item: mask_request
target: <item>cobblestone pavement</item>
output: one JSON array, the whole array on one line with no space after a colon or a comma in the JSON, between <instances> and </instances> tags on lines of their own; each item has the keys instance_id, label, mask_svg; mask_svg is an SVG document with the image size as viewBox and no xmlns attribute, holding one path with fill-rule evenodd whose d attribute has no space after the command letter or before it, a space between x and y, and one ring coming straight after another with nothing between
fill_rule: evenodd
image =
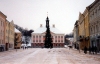
<instances>
[{"instance_id":1,"label":"cobblestone pavement","mask_svg":"<svg viewBox=\"0 0 100 64\"><path fill-rule=\"evenodd\" d=\"M100 55L94 55L84 54L83 52L79 53L78 51L74 49L70 49L70 50L67 48L58 48L48 49L42 48L44 49L40 48L32 48L24 50L20 49L16 51L17 50L13 50L2 52L0 52L0 64L100 64Z\"/></svg>"}]
</instances>

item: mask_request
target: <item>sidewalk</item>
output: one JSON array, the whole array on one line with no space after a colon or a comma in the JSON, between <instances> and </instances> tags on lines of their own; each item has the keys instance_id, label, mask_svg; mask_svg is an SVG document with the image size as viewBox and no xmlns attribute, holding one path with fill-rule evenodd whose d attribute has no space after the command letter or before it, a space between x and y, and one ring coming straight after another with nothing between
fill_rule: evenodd
<instances>
[{"instance_id":1,"label":"sidewalk","mask_svg":"<svg viewBox=\"0 0 100 64\"><path fill-rule=\"evenodd\" d=\"M95 58L99 60L100 60L100 53L94 54L96 53L92 54L91 53L90 55L88 50L86 55L83 50L80 50L80 53L79 52L79 50L73 48L69 50L73 50L74 52L85 55L86 56L92 58L90 57Z\"/></svg>"}]
</instances>

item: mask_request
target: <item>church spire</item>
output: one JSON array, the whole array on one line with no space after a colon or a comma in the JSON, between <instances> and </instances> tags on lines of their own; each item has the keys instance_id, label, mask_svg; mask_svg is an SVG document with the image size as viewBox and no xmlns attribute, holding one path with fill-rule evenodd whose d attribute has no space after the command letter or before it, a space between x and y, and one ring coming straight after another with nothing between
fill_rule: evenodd
<instances>
[{"instance_id":1,"label":"church spire","mask_svg":"<svg viewBox=\"0 0 100 64\"><path fill-rule=\"evenodd\" d=\"M47 19L45 20L49 20L48 15L48 11L47 13Z\"/></svg>"}]
</instances>

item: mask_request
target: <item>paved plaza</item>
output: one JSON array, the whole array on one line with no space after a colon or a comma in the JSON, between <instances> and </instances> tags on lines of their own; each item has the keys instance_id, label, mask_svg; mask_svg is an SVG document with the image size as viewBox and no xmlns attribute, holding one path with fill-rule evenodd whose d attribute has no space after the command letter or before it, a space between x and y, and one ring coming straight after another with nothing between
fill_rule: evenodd
<instances>
[{"instance_id":1,"label":"paved plaza","mask_svg":"<svg viewBox=\"0 0 100 64\"><path fill-rule=\"evenodd\" d=\"M0 64L100 64L100 56L99 54L95 55L84 54L83 52L79 53L78 51L74 49L62 48L44 49L46 48L30 48L25 50L21 49L17 50L18 51L14 50L11 50L3 52L0 52Z\"/></svg>"}]
</instances>

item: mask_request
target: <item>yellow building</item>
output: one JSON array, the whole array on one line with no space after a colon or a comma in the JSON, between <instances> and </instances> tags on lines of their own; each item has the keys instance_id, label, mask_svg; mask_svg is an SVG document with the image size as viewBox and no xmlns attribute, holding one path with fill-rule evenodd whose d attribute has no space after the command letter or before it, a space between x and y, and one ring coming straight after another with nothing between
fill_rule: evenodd
<instances>
[{"instance_id":1,"label":"yellow building","mask_svg":"<svg viewBox=\"0 0 100 64\"><path fill-rule=\"evenodd\" d=\"M84 49L85 45L88 49L90 45L89 32L89 14L87 8L86 8L83 13L84 14L80 13L79 14L79 18L78 22L79 28L79 43L80 49Z\"/></svg>"},{"instance_id":2,"label":"yellow building","mask_svg":"<svg viewBox=\"0 0 100 64\"><path fill-rule=\"evenodd\" d=\"M5 50L8 50L9 48L9 22L10 21L6 20L5 25L5 44L6 42Z\"/></svg>"},{"instance_id":3,"label":"yellow building","mask_svg":"<svg viewBox=\"0 0 100 64\"><path fill-rule=\"evenodd\" d=\"M13 21L9 22L10 21L6 20L5 25L5 42L6 44L5 48L6 50L13 49L14 49L14 31L15 33L14 25Z\"/></svg>"},{"instance_id":4,"label":"yellow building","mask_svg":"<svg viewBox=\"0 0 100 64\"><path fill-rule=\"evenodd\" d=\"M5 15L0 11L0 47L3 47L4 51L5 49L5 32L4 34L5 30L5 23L7 16Z\"/></svg>"},{"instance_id":5,"label":"yellow building","mask_svg":"<svg viewBox=\"0 0 100 64\"><path fill-rule=\"evenodd\" d=\"M85 25L84 23L85 28L84 26L85 32L85 40L84 44L88 49L90 45L90 44L89 31L89 13L87 9L88 8L86 8L83 14L84 15L84 19Z\"/></svg>"},{"instance_id":6,"label":"yellow building","mask_svg":"<svg viewBox=\"0 0 100 64\"><path fill-rule=\"evenodd\" d=\"M15 31L14 22L12 20L9 24L9 49L14 49L14 35Z\"/></svg>"},{"instance_id":7,"label":"yellow building","mask_svg":"<svg viewBox=\"0 0 100 64\"><path fill-rule=\"evenodd\" d=\"M21 48L21 44L22 44L21 40L21 36L22 36L20 32L16 32L15 35L15 39L16 39L18 40L14 42L17 42L17 45L14 45L15 50L16 48L19 49Z\"/></svg>"},{"instance_id":8,"label":"yellow building","mask_svg":"<svg viewBox=\"0 0 100 64\"><path fill-rule=\"evenodd\" d=\"M85 46L84 44L85 40L84 38L85 34L84 23L85 25L84 19L84 15L81 13L79 13L79 18L78 22L79 28L79 45L80 49L84 49L84 45Z\"/></svg>"}]
</instances>

